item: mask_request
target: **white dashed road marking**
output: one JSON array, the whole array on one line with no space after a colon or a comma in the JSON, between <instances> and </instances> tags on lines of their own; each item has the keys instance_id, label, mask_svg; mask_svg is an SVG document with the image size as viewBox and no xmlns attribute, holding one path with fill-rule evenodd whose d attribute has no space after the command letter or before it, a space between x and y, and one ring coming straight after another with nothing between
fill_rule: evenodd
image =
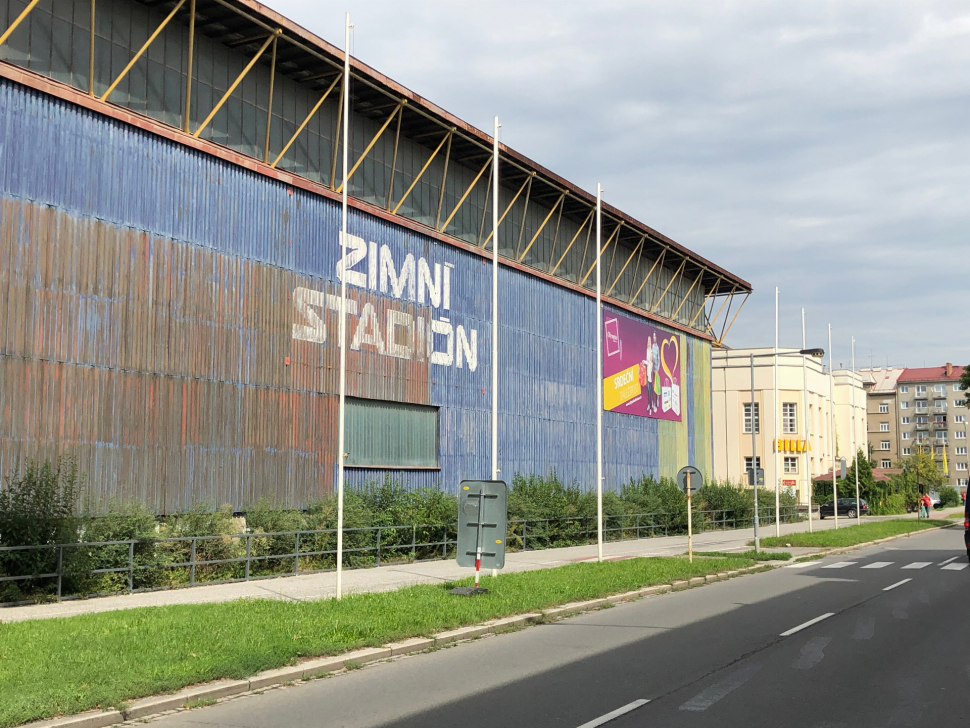
<instances>
[{"instance_id":1,"label":"white dashed road marking","mask_svg":"<svg viewBox=\"0 0 970 728\"><path fill-rule=\"evenodd\" d=\"M785 632L781 633L781 637L786 637L796 633L806 628L824 620L834 615L834 613L826 613L793 628Z\"/></svg>"},{"instance_id":2,"label":"white dashed road marking","mask_svg":"<svg viewBox=\"0 0 970 728\"><path fill-rule=\"evenodd\" d=\"M827 569L839 569L854 565L859 562L837 562L821 567Z\"/></svg>"},{"instance_id":3,"label":"white dashed road marking","mask_svg":"<svg viewBox=\"0 0 970 728\"><path fill-rule=\"evenodd\" d=\"M960 556L955 556L938 564L938 566L944 566L957 559Z\"/></svg>"},{"instance_id":4,"label":"white dashed road marking","mask_svg":"<svg viewBox=\"0 0 970 728\"><path fill-rule=\"evenodd\" d=\"M650 702L648 699L639 699L598 718L583 724L578 728L596 728L632 711Z\"/></svg>"},{"instance_id":5,"label":"white dashed road marking","mask_svg":"<svg viewBox=\"0 0 970 728\"><path fill-rule=\"evenodd\" d=\"M908 582L912 581L911 577L903 580L889 586L883 589L883 591L888 591L900 586Z\"/></svg>"},{"instance_id":6,"label":"white dashed road marking","mask_svg":"<svg viewBox=\"0 0 970 728\"><path fill-rule=\"evenodd\" d=\"M879 569L884 568L893 564L895 562L873 562L860 568L867 569Z\"/></svg>"},{"instance_id":7,"label":"white dashed road marking","mask_svg":"<svg viewBox=\"0 0 970 728\"><path fill-rule=\"evenodd\" d=\"M802 563L797 563L785 566L785 568L797 569L802 568L808 567L814 565L814 562L800 562Z\"/></svg>"},{"instance_id":8,"label":"white dashed road marking","mask_svg":"<svg viewBox=\"0 0 970 728\"><path fill-rule=\"evenodd\" d=\"M967 568L970 564L970 563L952 563L942 567L941 570L949 570L960 571Z\"/></svg>"},{"instance_id":9,"label":"white dashed road marking","mask_svg":"<svg viewBox=\"0 0 970 728\"><path fill-rule=\"evenodd\" d=\"M931 565L931 562L914 562L902 567L902 569L921 569Z\"/></svg>"}]
</instances>

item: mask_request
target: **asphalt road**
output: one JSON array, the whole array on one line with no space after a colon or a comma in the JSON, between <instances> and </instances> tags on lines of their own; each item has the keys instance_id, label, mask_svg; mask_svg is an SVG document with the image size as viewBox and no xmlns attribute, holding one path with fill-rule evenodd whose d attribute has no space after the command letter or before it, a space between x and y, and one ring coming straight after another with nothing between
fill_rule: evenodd
<instances>
[{"instance_id":1,"label":"asphalt road","mask_svg":"<svg viewBox=\"0 0 970 728\"><path fill-rule=\"evenodd\" d=\"M896 726L954 726L970 724L970 643L966 617L970 608L970 575L961 530L949 529L920 535L836 557L656 597L427 654L398 659L333 677L170 716L155 721L166 728L338 726L348 728L391 726L395 728L524 726L570 728L654 726L783 726L817 728Z\"/></svg>"}]
</instances>

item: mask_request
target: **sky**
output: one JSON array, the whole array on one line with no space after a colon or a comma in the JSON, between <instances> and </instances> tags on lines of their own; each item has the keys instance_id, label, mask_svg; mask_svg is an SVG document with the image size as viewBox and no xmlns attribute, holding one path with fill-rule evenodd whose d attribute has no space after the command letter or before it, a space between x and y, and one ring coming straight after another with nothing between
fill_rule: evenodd
<instances>
[{"instance_id":1,"label":"sky","mask_svg":"<svg viewBox=\"0 0 970 728\"><path fill-rule=\"evenodd\" d=\"M958 2L913 1L768 2L508 0L369 0L270 0L271 7L341 48L345 10L354 22L352 55L480 129L491 130L493 115L501 117L501 141L590 192L602 182L606 201L753 284L754 292L727 337L729 347L770 346L774 344L774 288L780 288L780 345L801 346L801 308L806 310L809 346L828 348L827 325L832 324L834 367L849 366L852 336L856 338L856 366L930 366L970 361L970 5Z\"/></svg>"}]
</instances>

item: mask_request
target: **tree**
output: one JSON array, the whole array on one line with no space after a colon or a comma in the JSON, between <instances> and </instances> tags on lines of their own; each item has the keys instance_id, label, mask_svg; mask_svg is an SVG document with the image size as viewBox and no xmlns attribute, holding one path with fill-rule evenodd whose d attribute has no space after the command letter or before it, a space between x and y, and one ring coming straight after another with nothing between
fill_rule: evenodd
<instances>
[{"instance_id":1,"label":"tree","mask_svg":"<svg viewBox=\"0 0 970 728\"><path fill-rule=\"evenodd\" d=\"M970 364L968 364L964 369L960 379L960 385L962 390L970 390Z\"/></svg>"},{"instance_id":2,"label":"tree","mask_svg":"<svg viewBox=\"0 0 970 728\"><path fill-rule=\"evenodd\" d=\"M903 471L902 475L905 483L909 486L913 486L923 493L940 488L946 482L943 474L939 469L931 454L923 452L921 447L916 453L903 460Z\"/></svg>"}]
</instances>

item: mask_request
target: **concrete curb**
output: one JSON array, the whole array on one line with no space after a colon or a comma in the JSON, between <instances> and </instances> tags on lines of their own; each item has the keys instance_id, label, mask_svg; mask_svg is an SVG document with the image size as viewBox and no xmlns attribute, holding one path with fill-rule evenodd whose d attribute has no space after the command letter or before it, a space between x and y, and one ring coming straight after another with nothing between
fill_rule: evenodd
<instances>
[{"instance_id":1,"label":"concrete curb","mask_svg":"<svg viewBox=\"0 0 970 728\"><path fill-rule=\"evenodd\" d=\"M793 563L820 556L836 555L860 549L917 535L931 532L937 529L953 528L958 525L962 528L962 523L941 523L939 526L887 537L850 546L840 547L824 547L808 555L794 559L789 562L777 562L776 566L783 566L787 563Z\"/></svg>"},{"instance_id":2,"label":"concrete curb","mask_svg":"<svg viewBox=\"0 0 970 728\"><path fill-rule=\"evenodd\" d=\"M533 624L557 619L653 595L700 586L746 574L769 570L770 566L758 564L743 569L704 576L669 584L655 585L628 592L581 602L571 603L539 612L522 614L435 634L425 638L414 638L378 647L365 648L341 655L315 659L291 666L265 671L245 680L225 680L185 689L175 694L155 696L135 701L122 710L92 711L77 715L26 724L21 728L102 728L163 713L189 709L185 705L199 700L209 703L243 694L322 677L338 671L397 656L438 648L490 634L498 634Z\"/></svg>"}]
</instances>

